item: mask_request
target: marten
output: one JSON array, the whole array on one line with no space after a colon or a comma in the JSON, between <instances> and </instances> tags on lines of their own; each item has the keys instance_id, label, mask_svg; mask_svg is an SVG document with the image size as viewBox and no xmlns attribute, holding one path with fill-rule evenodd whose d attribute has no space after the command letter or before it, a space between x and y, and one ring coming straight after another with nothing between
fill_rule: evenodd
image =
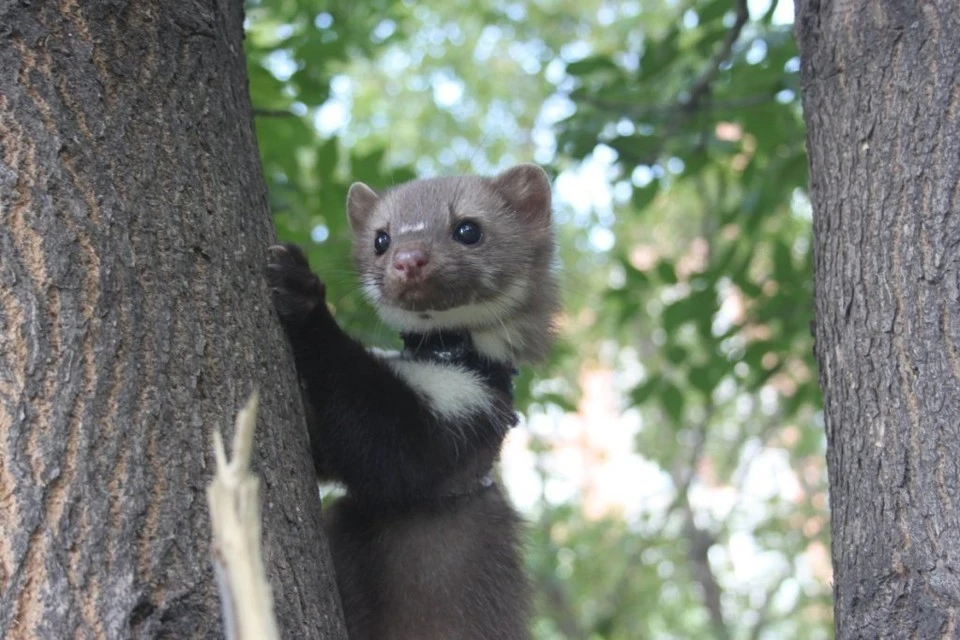
<instances>
[{"instance_id":1,"label":"marten","mask_svg":"<svg viewBox=\"0 0 960 640\"><path fill-rule=\"evenodd\" d=\"M350 640L520 640L529 638L530 590L523 566L521 520L502 490L493 468L506 433L518 422L513 403L513 377L519 364L542 361L552 344L559 296L554 273L555 241L551 218L551 190L546 173L537 165L521 164L492 177L460 176L416 180L378 193L362 183L352 184L346 200L355 262L364 293L385 323L399 330L404 346L398 353L366 348L340 329L326 305L324 283L311 272L303 253L294 245L272 246L267 275L275 306L290 341L307 402L312 453L320 478L340 481L347 492L323 513Z\"/></svg>"}]
</instances>

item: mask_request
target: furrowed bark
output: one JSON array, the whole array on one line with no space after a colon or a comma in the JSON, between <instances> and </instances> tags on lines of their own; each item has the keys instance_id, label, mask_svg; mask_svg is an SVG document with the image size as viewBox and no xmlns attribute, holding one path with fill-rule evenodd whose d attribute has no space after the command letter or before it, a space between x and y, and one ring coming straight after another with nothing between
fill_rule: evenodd
<instances>
[{"instance_id":1,"label":"furrowed bark","mask_svg":"<svg viewBox=\"0 0 960 640\"><path fill-rule=\"evenodd\" d=\"M960 6L953 0L919 2L802 0L797 3L796 31L800 50L814 217L816 308L816 350L825 405L831 502L836 626L838 638L960 638L960 501L960 149Z\"/></svg>"},{"instance_id":2,"label":"furrowed bark","mask_svg":"<svg viewBox=\"0 0 960 640\"><path fill-rule=\"evenodd\" d=\"M254 466L263 481L263 545L283 637L344 637L337 596L319 520L319 503L293 364L271 307L262 272L273 233L252 129L242 46L242 2L67 1L0 4L0 637L219 637L220 614L209 554L209 524L204 489L214 471L210 431L228 424L255 383L263 392Z\"/></svg>"}]
</instances>

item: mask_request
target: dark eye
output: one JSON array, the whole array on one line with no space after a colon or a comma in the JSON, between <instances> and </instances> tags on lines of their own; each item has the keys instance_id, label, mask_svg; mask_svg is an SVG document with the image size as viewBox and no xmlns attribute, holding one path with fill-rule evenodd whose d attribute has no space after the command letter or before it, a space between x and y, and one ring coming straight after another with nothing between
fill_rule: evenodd
<instances>
[{"instance_id":1,"label":"dark eye","mask_svg":"<svg viewBox=\"0 0 960 640\"><path fill-rule=\"evenodd\" d=\"M454 239L458 242L465 245L472 245L478 243L482 237L482 232L480 228L475 222L465 221L459 224L454 231Z\"/></svg>"},{"instance_id":2,"label":"dark eye","mask_svg":"<svg viewBox=\"0 0 960 640\"><path fill-rule=\"evenodd\" d=\"M374 246L376 255L382 255L389 248L391 239L387 233L383 231L379 231L375 237Z\"/></svg>"}]
</instances>

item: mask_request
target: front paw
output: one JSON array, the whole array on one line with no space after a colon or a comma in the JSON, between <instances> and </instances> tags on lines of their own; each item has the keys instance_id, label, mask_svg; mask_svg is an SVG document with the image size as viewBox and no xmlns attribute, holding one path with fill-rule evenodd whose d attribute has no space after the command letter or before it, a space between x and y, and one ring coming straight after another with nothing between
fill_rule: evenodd
<instances>
[{"instance_id":1,"label":"front paw","mask_svg":"<svg viewBox=\"0 0 960 640\"><path fill-rule=\"evenodd\" d=\"M316 309L322 308L325 303L325 287L318 277L311 272L306 258L300 248L292 244L284 244L271 246L269 250L270 255L266 271L267 282L270 288L274 306L284 325L291 328L302 326Z\"/></svg>"}]
</instances>

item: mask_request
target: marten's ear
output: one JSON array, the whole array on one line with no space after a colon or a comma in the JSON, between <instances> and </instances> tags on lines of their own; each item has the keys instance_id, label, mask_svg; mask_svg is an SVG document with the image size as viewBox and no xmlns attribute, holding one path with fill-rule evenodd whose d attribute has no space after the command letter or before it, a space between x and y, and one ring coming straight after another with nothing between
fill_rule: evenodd
<instances>
[{"instance_id":1,"label":"marten's ear","mask_svg":"<svg viewBox=\"0 0 960 640\"><path fill-rule=\"evenodd\" d=\"M349 187L347 202L347 208L348 218L351 228L354 233L360 232L365 226L365 222L376 206L379 200L379 196L372 189L362 182L355 182Z\"/></svg>"},{"instance_id":2,"label":"marten's ear","mask_svg":"<svg viewBox=\"0 0 960 640\"><path fill-rule=\"evenodd\" d=\"M493 188L505 198L513 210L528 222L545 225L549 225L551 210L551 189L548 176L542 168L534 164L521 164L507 170L491 179Z\"/></svg>"}]
</instances>

